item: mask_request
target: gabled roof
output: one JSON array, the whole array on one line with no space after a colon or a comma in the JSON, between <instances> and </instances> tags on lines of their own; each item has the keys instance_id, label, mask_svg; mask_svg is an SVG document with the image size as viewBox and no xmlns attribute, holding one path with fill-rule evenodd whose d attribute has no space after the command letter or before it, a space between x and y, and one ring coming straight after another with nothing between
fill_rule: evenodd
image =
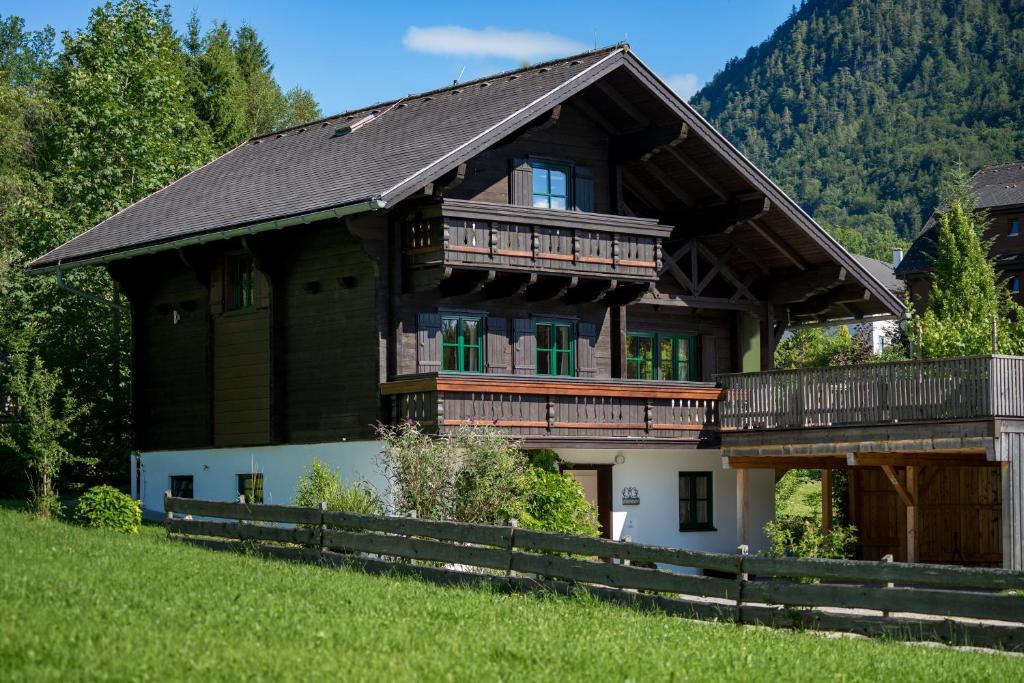
<instances>
[{"instance_id":1,"label":"gabled roof","mask_svg":"<svg viewBox=\"0 0 1024 683\"><path fill-rule=\"evenodd\" d=\"M905 283L900 280L895 276L893 267L887 262L858 254L853 254L853 256L871 275L888 289L896 296L902 297L905 291Z\"/></svg>"},{"instance_id":2,"label":"gabled roof","mask_svg":"<svg viewBox=\"0 0 1024 683\"><path fill-rule=\"evenodd\" d=\"M970 184L979 209L991 210L1024 205L1024 160L1010 163L983 167L971 177ZM929 271L933 263L938 233L937 215L943 209L939 206L928 219L896 271L897 276L902 276Z\"/></svg>"},{"instance_id":3,"label":"gabled roof","mask_svg":"<svg viewBox=\"0 0 1024 683\"><path fill-rule=\"evenodd\" d=\"M510 119L528 113L531 105L565 91L572 92L580 78L625 49L615 46L360 109L250 140L110 217L89 230L30 263L32 269L74 262L148 245L157 245L195 236L372 200L395 201L412 180L429 174L430 170ZM355 127L348 135L335 135L349 125ZM358 122L376 115L356 128Z\"/></svg>"},{"instance_id":4,"label":"gabled roof","mask_svg":"<svg viewBox=\"0 0 1024 683\"><path fill-rule=\"evenodd\" d=\"M35 271L114 260L197 241L221 239L265 226L282 227L334 215L393 205L567 100L611 82L625 87L618 99L620 109L656 110L659 125L682 125L704 156L682 176L725 200L755 190L772 208L762 219L750 220L743 236L737 233L709 238L758 243L786 265L807 271L825 265L841 266L870 293L871 304L862 306L864 314L902 314L904 305L894 294L640 60L625 46L614 46L366 108L249 141L125 209L30 264ZM653 187L672 188L680 185L662 170L642 163L636 181L649 177ZM734 259L764 269L763 257L745 252ZM614 119L612 112L597 112L595 117Z\"/></svg>"}]
</instances>

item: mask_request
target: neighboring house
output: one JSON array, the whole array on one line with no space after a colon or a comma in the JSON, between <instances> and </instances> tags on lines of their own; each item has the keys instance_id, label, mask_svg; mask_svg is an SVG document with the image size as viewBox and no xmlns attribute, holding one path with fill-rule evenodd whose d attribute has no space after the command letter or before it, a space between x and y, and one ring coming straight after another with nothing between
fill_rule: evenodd
<instances>
[{"instance_id":1,"label":"neighboring house","mask_svg":"<svg viewBox=\"0 0 1024 683\"><path fill-rule=\"evenodd\" d=\"M409 419L440 433L477 420L498 425L532 448L553 448L597 505L605 537L732 553L740 543L763 549L762 527L774 514L774 470L799 459L750 441L784 432L764 428L781 394L762 402L758 392L786 373L749 374L769 370L775 345L788 326L901 316L902 302L624 46L616 46L408 97L254 139L122 211L29 265L36 273L104 263L131 301L133 332L133 421L140 482L136 492L147 509L160 511L162 492L225 500L244 492L250 500L285 503L314 455L340 469L344 477L380 481L373 423ZM842 447L832 435L804 429L803 434Z\"/></svg>"},{"instance_id":2,"label":"neighboring house","mask_svg":"<svg viewBox=\"0 0 1024 683\"><path fill-rule=\"evenodd\" d=\"M1006 285L1016 302L1024 304L1022 284L1024 277L1024 160L1011 163L984 167L971 177L970 184L977 201L977 207L987 213L990 222L982 237L991 242L990 256L995 260L996 272L1005 279ZM937 209L925 224L896 271L896 275L908 284L915 307L926 301L930 285L930 273L935 255L938 232Z\"/></svg>"}]
</instances>

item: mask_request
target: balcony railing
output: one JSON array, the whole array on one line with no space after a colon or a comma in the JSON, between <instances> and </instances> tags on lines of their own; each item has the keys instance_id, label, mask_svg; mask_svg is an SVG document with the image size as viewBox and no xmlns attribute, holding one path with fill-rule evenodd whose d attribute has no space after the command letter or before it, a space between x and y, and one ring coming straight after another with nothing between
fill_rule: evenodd
<instances>
[{"instance_id":1,"label":"balcony railing","mask_svg":"<svg viewBox=\"0 0 1024 683\"><path fill-rule=\"evenodd\" d=\"M381 385L381 394L390 398L392 421L413 420L433 432L444 433L473 422L495 425L520 438L530 446L550 442L707 442L717 439L720 390L711 383L635 381L627 380L441 373L406 376Z\"/></svg>"},{"instance_id":2,"label":"balcony railing","mask_svg":"<svg viewBox=\"0 0 1024 683\"><path fill-rule=\"evenodd\" d=\"M656 281L661 259L661 240L671 232L671 226L661 226L653 219L535 208L446 199L440 203L421 208L405 225L405 262L408 268L418 269L442 266L493 269L503 271L545 272L640 281Z\"/></svg>"},{"instance_id":3,"label":"balcony railing","mask_svg":"<svg viewBox=\"0 0 1024 683\"><path fill-rule=\"evenodd\" d=\"M969 357L871 364L851 366L719 375L718 380L727 393L721 409L722 430L785 429L943 421L1003 417L1024 417L1024 357L1002 356Z\"/></svg>"}]
</instances>

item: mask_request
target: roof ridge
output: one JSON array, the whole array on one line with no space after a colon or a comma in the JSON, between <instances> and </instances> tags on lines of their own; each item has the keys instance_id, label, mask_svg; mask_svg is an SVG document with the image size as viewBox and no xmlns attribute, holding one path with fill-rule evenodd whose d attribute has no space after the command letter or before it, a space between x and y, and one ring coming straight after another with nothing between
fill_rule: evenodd
<instances>
[{"instance_id":1,"label":"roof ridge","mask_svg":"<svg viewBox=\"0 0 1024 683\"><path fill-rule=\"evenodd\" d=\"M468 81L455 83L447 86L374 103L369 105L353 109L249 138L247 142L272 138L291 131L326 123L375 109L380 109L403 102L439 94L460 88L468 87L495 79L541 69L552 65L619 49L629 50L629 44L624 41L614 44L570 55L555 58L542 62L490 74Z\"/></svg>"}]
</instances>

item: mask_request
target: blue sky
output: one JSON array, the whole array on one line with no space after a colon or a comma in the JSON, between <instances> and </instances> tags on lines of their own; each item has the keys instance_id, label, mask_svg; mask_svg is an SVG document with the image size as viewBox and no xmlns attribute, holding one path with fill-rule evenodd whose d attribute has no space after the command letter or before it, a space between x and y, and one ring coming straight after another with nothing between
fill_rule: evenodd
<instances>
[{"instance_id":1,"label":"blue sky","mask_svg":"<svg viewBox=\"0 0 1024 683\"><path fill-rule=\"evenodd\" d=\"M678 1L673 3L629 2L519 2L515 3L374 1L353 4L315 0L230 2L226 0L177 0L171 3L175 26L183 30L193 9L197 9L205 27L215 20L226 20L234 28L244 21L253 26L268 46L278 80L285 89L298 84L313 91L326 115L445 85L461 76L465 80L563 54L626 40L641 58L686 97L715 74L729 58L742 55L747 48L764 40L790 13L794 0L734 0ZM59 32L84 28L94 2L63 0L5 0L0 14L22 16L30 29L50 24Z\"/></svg>"}]
</instances>

